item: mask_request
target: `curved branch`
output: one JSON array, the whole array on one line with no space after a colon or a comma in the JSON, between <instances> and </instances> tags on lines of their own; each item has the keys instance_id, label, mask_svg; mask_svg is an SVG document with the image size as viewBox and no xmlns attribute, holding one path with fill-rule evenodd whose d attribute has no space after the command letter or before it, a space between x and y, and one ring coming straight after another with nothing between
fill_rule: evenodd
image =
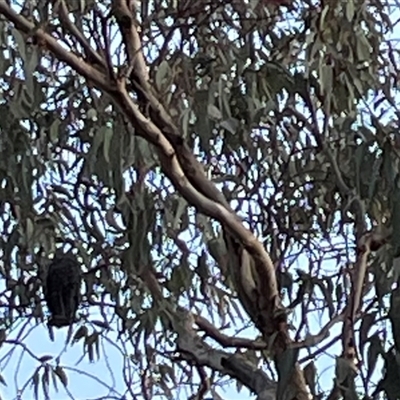
<instances>
[{"instance_id":1,"label":"curved branch","mask_svg":"<svg viewBox=\"0 0 400 400\"><path fill-rule=\"evenodd\" d=\"M297 348L307 348L318 345L321 342L329 337L330 331L331 329L336 323L341 322L345 319L346 311L338 315L337 315L332 319L321 329L319 333L315 335L311 335L305 339L301 341L293 343L290 347Z\"/></svg>"},{"instance_id":2,"label":"curved branch","mask_svg":"<svg viewBox=\"0 0 400 400\"><path fill-rule=\"evenodd\" d=\"M197 365L206 366L216 371L223 373L240 382L245 386L258 395L259 400L275 398L277 384L272 380L261 370L247 360L241 354L231 354L220 350L214 349L197 336L194 332L189 331L189 329L185 329L178 333L177 345L179 350L186 358L196 362Z\"/></svg>"},{"instance_id":3,"label":"curved branch","mask_svg":"<svg viewBox=\"0 0 400 400\"><path fill-rule=\"evenodd\" d=\"M247 348L255 350L262 350L267 348L268 346L266 342L259 340L249 340L251 339L232 337L224 334L216 327L212 324L205 318L198 315L193 315L195 323L199 326L200 329L206 333L206 335L210 337L224 347L238 347Z\"/></svg>"}]
</instances>

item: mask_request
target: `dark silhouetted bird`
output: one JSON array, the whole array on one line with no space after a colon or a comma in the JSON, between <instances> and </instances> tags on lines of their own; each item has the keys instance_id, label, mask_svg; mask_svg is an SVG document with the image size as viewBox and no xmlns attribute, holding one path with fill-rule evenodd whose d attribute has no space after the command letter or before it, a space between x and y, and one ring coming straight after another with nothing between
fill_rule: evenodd
<instances>
[{"instance_id":1,"label":"dark silhouetted bird","mask_svg":"<svg viewBox=\"0 0 400 400\"><path fill-rule=\"evenodd\" d=\"M58 328L70 325L76 321L76 312L80 302L81 276L81 267L75 255L70 252L65 253L60 248L56 253L54 258L48 267L47 272L46 283L44 288L45 300L51 315L48 322L49 326L54 326Z\"/></svg>"}]
</instances>

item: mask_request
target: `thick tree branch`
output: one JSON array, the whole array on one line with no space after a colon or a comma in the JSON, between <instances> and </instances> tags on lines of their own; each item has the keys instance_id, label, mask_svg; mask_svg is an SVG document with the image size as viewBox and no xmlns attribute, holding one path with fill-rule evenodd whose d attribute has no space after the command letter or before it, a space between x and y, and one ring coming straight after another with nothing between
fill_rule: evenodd
<instances>
[{"instance_id":1,"label":"thick tree branch","mask_svg":"<svg viewBox=\"0 0 400 400\"><path fill-rule=\"evenodd\" d=\"M153 143L158 140L164 142L164 137L176 152L172 157L172 150L165 149L159 154L163 170L184 197L201 211L219 221L224 226L228 250L231 259L230 268L241 299L247 312L260 329L268 327L269 331L274 330L271 322L275 310L280 308L280 300L274 266L268 254L260 243L250 231L242 229L242 223L230 207L222 193L217 188L207 177L202 166L182 139L179 130L166 110L158 99L148 81L147 68L142 52L140 39L134 17L134 6L131 0L114 0L114 13L118 21L125 45L128 57L132 64L132 75L134 82L140 82L140 94L146 98L151 120L159 129L159 133L153 135ZM126 79L122 79L119 85L119 92L124 98L114 98L123 109L129 103L131 109L136 108L127 92ZM231 246L238 247L228 238L232 234L239 240L247 251L231 252ZM140 135L148 139L148 131L140 133L143 128L143 124L137 124L138 115L131 122ZM224 209L228 211L226 219L216 213L225 213ZM246 254L248 250L255 262ZM127 110L126 115L132 115L131 111ZM212 200L206 206L207 199Z\"/></svg>"},{"instance_id":2,"label":"thick tree branch","mask_svg":"<svg viewBox=\"0 0 400 400\"><path fill-rule=\"evenodd\" d=\"M231 354L220 350L214 349L203 340L198 335L193 328L194 323L211 325L204 318L194 315L181 306L177 309L170 299L163 299L162 294L162 290L155 276L151 272L145 274L146 282L154 298L163 301L166 310L171 319L171 324L172 328L178 335L176 343L177 349L185 359L195 362L197 366L205 366L211 369L222 373L241 382L246 387L258 395L258 400L274 400L277 384L272 380L260 369L238 354Z\"/></svg>"},{"instance_id":3,"label":"thick tree branch","mask_svg":"<svg viewBox=\"0 0 400 400\"><path fill-rule=\"evenodd\" d=\"M191 324L190 319L186 315L187 321L186 327L178 332L178 336L177 345L181 353L198 365L206 366L229 376L237 380L258 395L259 400L275 399L276 387L276 383L269 378L265 373L247 360L242 356L238 354L232 354L219 350L214 349L197 336L195 332L190 329Z\"/></svg>"},{"instance_id":4,"label":"thick tree branch","mask_svg":"<svg viewBox=\"0 0 400 400\"><path fill-rule=\"evenodd\" d=\"M114 14L118 22L125 46L129 63L128 76L133 78L135 87L139 86L139 90L148 103L151 118L162 131L175 150L179 161L189 181L199 192L213 200L223 205L230 210L230 206L223 195L209 179L207 179L202 166L197 160L190 148L185 144L178 129L167 111L163 106L152 89L148 79L147 66L142 51L142 46L136 22L133 16L135 11L132 0L114 0L113 7Z\"/></svg>"},{"instance_id":5,"label":"thick tree branch","mask_svg":"<svg viewBox=\"0 0 400 400\"><path fill-rule=\"evenodd\" d=\"M191 184L182 168L174 148L166 138L161 130L149 119L144 116L129 95L122 82L118 87L118 93L113 92L112 96L128 118L137 131L137 133L152 143L157 146L162 167L164 172L171 180L176 188L188 202L207 215L213 217L226 227L240 240L243 245L256 260L258 265L265 266L261 274L264 280L263 285L270 301L278 297L278 293L275 272L272 261L260 242L255 237L250 231L243 226L242 222L234 212L215 201L211 200L200 192ZM201 164L195 159L196 165L201 169Z\"/></svg>"},{"instance_id":6,"label":"thick tree branch","mask_svg":"<svg viewBox=\"0 0 400 400\"><path fill-rule=\"evenodd\" d=\"M113 11L119 25L125 45L128 61L129 70L127 75L129 76L131 70L135 77L139 77L139 82L146 90L148 83L148 73L147 66L143 57L141 41L136 26L137 23L135 19L136 9L136 0L114 0L112 5Z\"/></svg>"},{"instance_id":7,"label":"thick tree branch","mask_svg":"<svg viewBox=\"0 0 400 400\"><path fill-rule=\"evenodd\" d=\"M34 24L30 22L10 8L4 0L0 0L0 13L14 23L18 29L39 39L39 42L53 52L56 57L66 63L87 79L94 83L113 97L139 134L158 148L162 166L164 171L174 184L176 188L185 198L190 203L206 214L216 219L230 230L257 261L264 266L264 284L270 284L269 297L274 298L278 295L274 267L272 261L262 245L249 230L244 227L241 221L234 212L217 203L198 191L189 181L178 159L177 154L173 146L160 129L149 119L143 115L128 93L122 81L120 81L117 87L108 81L108 76L94 68L83 60L65 49L49 34L39 28L35 28ZM202 166L193 155L191 168L202 170ZM208 181L204 173L204 178L217 191L222 195L212 183Z\"/></svg>"},{"instance_id":8,"label":"thick tree branch","mask_svg":"<svg viewBox=\"0 0 400 400\"><path fill-rule=\"evenodd\" d=\"M0 0L0 13L4 15L22 31L37 38L40 45L46 47L60 60L66 63L84 77L111 96L133 126L138 134L154 145L157 149L163 171L183 197L200 211L220 222L224 228L230 260L230 272L234 276L238 292L245 309L267 340L277 328L282 339L274 348L278 357L282 354L290 341L286 328L281 330L282 324L275 324L275 311L281 308L274 265L269 255L250 230L245 228L240 218L232 210L221 192L206 176L202 165L184 142L178 129L154 93L146 78L146 66L142 55L138 56L137 31L132 14L133 10L128 0L116 0L115 4L120 13L118 19L123 32L128 38L126 42L132 53L129 57L133 75L139 83L139 89L134 82L129 82L129 75L120 76L116 82L80 58L64 49L53 37L41 28L37 28L23 17L15 13L7 4L5 0ZM297 365L293 378L293 386L290 390L299 400L308 399L301 372ZM150 117L145 116L133 100L127 88L130 83L132 87L145 96Z\"/></svg>"}]
</instances>

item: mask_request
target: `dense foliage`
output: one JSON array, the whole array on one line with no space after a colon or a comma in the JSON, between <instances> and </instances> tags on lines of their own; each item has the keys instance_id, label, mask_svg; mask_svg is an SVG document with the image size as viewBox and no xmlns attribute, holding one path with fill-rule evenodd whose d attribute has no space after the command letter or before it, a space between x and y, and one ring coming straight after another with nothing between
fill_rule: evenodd
<instances>
[{"instance_id":1,"label":"dense foliage","mask_svg":"<svg viewBox=\"0 0 400 400\"><path fill-rule=\"evenodd\" d=\"M203 399L242 398L300 400L312 398L351 399L383 396L389 400L400 399L400 146L398 98L399 44L395 1L334 0L176 1L91 0L17 1L0 0L0 299L1 382L15 398L82 398L82 387L88 381L106 391L98 399ZM63 246L74 249L82 265L84 281L78 322L63 330L65 346L58 355L51 346L55 331L47 325L49 313L43 295L46 270L56 249ZM80 343L83 356L93 363L109 362L107 352L117 348L122 368L108 368L112 384L87 371L69 364L68 353ZM34 361L27 380L18 381L19 370L9 364L17 348L22 356ZM28 339L35 329L43 329L40 339L47 353L32 347Z\"/></svg>"}]
</instances>

